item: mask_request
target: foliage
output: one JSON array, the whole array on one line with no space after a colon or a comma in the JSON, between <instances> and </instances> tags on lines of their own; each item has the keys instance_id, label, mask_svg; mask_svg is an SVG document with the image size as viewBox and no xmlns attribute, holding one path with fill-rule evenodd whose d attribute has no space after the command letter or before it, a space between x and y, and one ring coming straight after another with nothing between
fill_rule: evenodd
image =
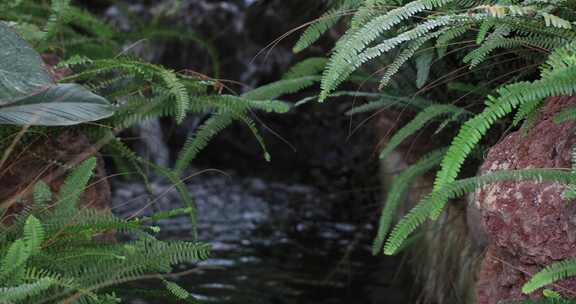
<instances>
[{"instance_id":1,"label":"foliage","mask_svg":"<svg viewBox=\"0 0 576 304\"><path fill-rule=\"evenodd\" d=\"M113 286L140 279L160 279L164 284L168 294L189 301L191 296L175 283L167 280L174 264L207 258L209 246L197 242L196 210L192 196L182 178L193 160L209 141L231 124L237 122L244 124L251 131L262 148L265 160L270 158L253 117L255 111L284 113L291 109L288 105L261 91L248 92L243 96L223 94L220 80L192 71L177 71L143 60L124 48L127 42L147 38L151 40L176 39L199 44L207 50L213 63L213 73L217 78L219 67L218 56L210 43L189 32L184 35L175 27L166 27L156 20L151 23L137 23L132 32L118 32L106 22L66 0L57 0L41 2L31 0L11 1L0 1L0 48L2 69L0 75L0 122L25 125L22 130L8 126L0 127L1 136L7 139L0 144L5 157L15 150L23 149L35 139L70 131L87 135L96 148L101 147L128 166L128 170L141 173L145 183L144 165L172 183L185 207L180 209L157 213L147 218L126 220L80 206L81 194L87 186L95 165L95 159L88 159L70 174L57 196L53 196L47 184L36 184L32 202L23 210L16 213L14 222L0 233L0 254L3 266L0 272L0 303L119 303L122 290L116 291ZM181 124L188 115L205 115L209 117L198 129L192 131L172 167L164 167L153 163L133 152L119 134L126 129L152 119L167 118ZM193 226L192 237L194 242L167 242L156 239L157 228L146 225L150 221L183 214L190 215ZM109 243L96 240L113 232L130 241ZM38 53L58 58L59 64L52 67L45 67ZM38 126L66 126L61 129ZM58 74L57 85L51 72ZM67 169L69 164L58 164Z\"/></svg>"},{"instance_id":2,"label":"foliage","mask_svg":"<svg viewBox=\"0 0 576 304\"><path fill-rule=\"evenodd\" d=\"M395 254L414 231L429 219L438 219L448 201L485 184L505 180L551 180L566 184L566 199L573 199L576 195L573 172L533 169L521 171L504 171L459 179L468 165L466 172L476 172L477 164L472 157L474 153L482 155L498 136L485 136L491 132L497 133L520 125L524 132L530 128L546 99L553 96L574 96L576 92L576 50L575 37L576 7L573 1L553 0L532 1L434 0L368 0L354 2L334 1L328 12L305 31L294 50L299 51L317 41L321 34L338 22L345 23L349 28L336 43L321 77L321 91L317 99L325 102L345 81L353 81L362 70L376 71L361 82L369 82L372 75L381 74L380 87L383 96L414 96L406 101L383 98L352 109L348 112L353 114L365 111L383 110L392 107L416 113L413 119L395 133L381 150L381 157L386 158L405 139L431 125L439 127L434 134L448 134L447 125L457 125L458 132L452 135L449 143L438 142L436 152L427 155L397 176L387 194L373 251L378 254L384 246L384 254ZM434 167L439 161L440 165L431 193L423 198L394 228L391 234L387 235L400 201L412 180ZM550 266L538 274L522 290L528 293L546 285L573 275L574 262L566 261ZM568 109L555 118L559 122L576 118L574 109ZM454 62L460 62L468 67L466 71ZM426 100L424 104L414 104L419 99ZM516 112L512 120L507 117Z\"/></svg>"},{"instance_id":3,"label":"foliage","mask_svg":"<svg viewBox=\"0 0 576 304\"><path fill-rule=\"evenodd\" d=\"M57 85L53 82L52 77L45 68L39 55L30 47L13 31L5 24L0 21L0 51L3 55L0 62L2 73L0 77L0 124L35 125L72 125L97 120L111 116L114 111L107 100L90 92L78 85L67 84Z\"/></svg>"},{"instance_id":4,"label":"foliage","mask_svg":"<svg viewBox=\"0 0 576 304\"><path fill-rule=\"evenodd\" d=\"M21 1L14 3L6 1L2 4L6 9L1 10L0 17L10 21L14 27L40 50L64 50L60 64L54 69L74 72L59 81L81 82L94 93L85 97L92 99L93 108L87 108L85 104L67 104L67 100L57 99L71 111L94 115L98 111L95 93L110 101L116 109L114 115L95 124L81 126L80 130L92 137L93 141L108 143L107 149L127 159L134 166L149 166L172 181L177 181L194 157L216 134L235 121L243 123L253 132L265 150L263 143L251 115L254 110L285 112L289 110L286 104L272 100L253 99L219 94L220 83L214 79L193 74L180 73L126 54L118 48L120 42L137 33L116 33L113 28L87 12L71 5L68 1L55 1L48 8L33 1ZM178 122L182 122L187 115L199 113L221 118L209 120L209 127L202 127L192 133L178 160L175 169L161 168L132 153L116 135L122 130L148 120L163 117L172 117ZM68 93L64 89L77 91L78 85L59 85L57 89L44 91L33 97L11 105L5 111L29 111L22 107L41 102L37 107L45 113L58 111L46 106L45 100L66 93L66 97L76 100L82 95ZM179 186L183 201L193 203L181 186ZM97 43L98 57L92 57L94 49L84 48ZM31 35L29 29L43 29L42 35ZM62 112L58 110L59 120L67 117ZM159 29L165 37L172 31ZM24 117L19 120L12 115L11 121L23 122ZM70 41L83 40L77 45L70 45ZM38 63L38 56L34 56L34 62ZM45 70L39 74L45 78ZM269 160L269 155L264 151L265 157ZM51 120L43 120L49 124Z\"/></svg>"},{"instance_id":5,"label":"foliage","mask_svg":"<svg viewBox=\"0 0 576 304\"><path fill-rule=\"evenodd\" d=\"M174 282L167 281L165 277L179 263L193 263L206 258L209 253L209 246L203 243L180 241L160 241L154 235L159 230L146 224L147 220L137 218L129 220L120 219L104 211L98 211L79 205L82 193L87 186L96 163L96 158L89 158L72 171L66 179L57 196L52 195L49 188L42 182L37 184L34 190L33 197L24 199L27 209L16 216L12 225L6 227L0 239L0 292L0 303L120 303L121 289L115 293L110 287L145 278L163 280L168 290L179 297L184 299L192 297ZM109 242L102 240L106 235L111 236L112 231L116 231L116 236L130 237L130 240Z\"/></svg>"}]
</instances>

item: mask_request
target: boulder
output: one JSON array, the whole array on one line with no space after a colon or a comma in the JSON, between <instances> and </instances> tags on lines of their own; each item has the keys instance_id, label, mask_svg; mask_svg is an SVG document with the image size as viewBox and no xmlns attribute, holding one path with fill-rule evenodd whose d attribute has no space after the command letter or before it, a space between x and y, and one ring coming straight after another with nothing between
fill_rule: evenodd
<instances>
[{"instance_id":1,"label":"boulder","mask_svg":"<svg viewBox=\"0 0 576 304\"><path fill-rule=\"evenodd\" d=\"M476 193L475 206L481 212L480 221L489 243L479 274L476 290L476 304L495 304L503 300L524 299L529 297L521 293L521 287L535 273L551 263L576 256L576 204L566 201L563 197L565 186L558 183L527 181L519 182L510 181L491 184L478 189ZM571 168L571 151L576 139L573 120L557 125L553 120L554 115L568 106L576 105L576 97L554 97L548 99L533 126L526 132L519 130L507 135L497 144L491 148L480 170L480 175L499 170L515 170L533 168ZM552 289L568 297L575 297L576 280L571 279L555 284ZM535 292L531 297L541 297L541 292Z\"/></svg>"}]
</instances>

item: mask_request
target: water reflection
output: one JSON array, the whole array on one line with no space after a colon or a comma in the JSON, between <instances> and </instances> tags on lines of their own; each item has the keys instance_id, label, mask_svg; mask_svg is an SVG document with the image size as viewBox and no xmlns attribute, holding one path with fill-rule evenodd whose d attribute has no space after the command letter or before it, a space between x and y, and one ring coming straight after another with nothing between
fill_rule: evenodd
<instances>
[{"instance_id":1,"label":"water reflection","mask_svg":"<svg viewBox=\"0 0 576 304\"><path fill-rule=\"evenodd\" d=\"M268 182L255 178L236 179L217 176L213 177L201 177L188 186L197 201L199 217L198 225L201 239L209 241L213 247L212 259L197 264L199 271L193 275L182 278L180 282L200 300L209 303L267 304L286 303L403 303L404 295L392 279L397 264L382 265L382 259L370 257L370 245L371 225L332 221L318 190L307 186ZM144 216L152 212L152 207L143 208L147 203L145 187L132 183L117 184L114 200L116 213L127 217L136 210L142 210ZM187 217L183 216L156 223L162 227L163 238L188 238L191 225ZM169 185L154 183L153 188L156 193L162 193L157 199L156 208L163 210L180 207L177 195ZM376 292L380 292L383 288L392 294L386 298L401 302L374 302ZM166 303L149 301L144 303ZM387 270L388 274L378 274Z\"/></svg>"}]
</instances>

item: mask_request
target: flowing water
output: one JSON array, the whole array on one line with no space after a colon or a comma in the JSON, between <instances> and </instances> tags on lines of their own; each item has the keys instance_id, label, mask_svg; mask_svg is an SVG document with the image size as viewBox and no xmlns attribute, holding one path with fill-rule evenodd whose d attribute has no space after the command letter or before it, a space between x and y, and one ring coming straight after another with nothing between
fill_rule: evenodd
<instances>
[{"instance_id":1,"label":"flowing water","mask_svg":"<svg viewBox=\"0 0 576 304\"><path fill-rule=\"evenodd\" d=\"M194 178L189 186L198 206L200 239L212 243L213 251L211 258L196 265L198 271L181 279L179 283L193 293L197 299L210 303L266 304L287 303L405 303L405 295L400 287L401 281L394 279L398 261L371 257L369 243L373 230L370 224L360 224L333 220L322 201L322 193L308 186L270 182L255 178L236 179L220 175L206 174ZM137 212L148 215L155 208L162 210L181 207L175 190L168 184L154 183L152 187L156 195L153 208L144 186L133 183L119 183L114 196L114 210L118 215L129 216ZM182 216L157 222L161 229L163 238L190 239L191 223L188 217ZM381 302L383 293L387 302ZM138 303L165 303L148 301Z\"/></svg>"},{"instance_id":2,"label":"flowing water","mask_svg":"<svg viewBox=\"0 0 576 304\"><path fill-rule=\"evenodd\" d=\"M198 229L200 240L211 243L213 250L210 260L182 267L198 269L195 273L180 279L179 283L199 299L209 303L269 304L284 303L346 304L407 303L408 297L402 276L397 276L401 259L374 257L369 253L378 209L379 183L377 173L377 161L373 158L374 136L366 128L350 138L348 119L342 114L352 101L335 105L312 105L299 108L286 115L258 117L266 127L263 133L273 158L271 163L265 163L252 137L238 128L227 130L213 142L194 164L199 168L216 168L227 173L210 171L195 175L186 182L198 208ZM302 12L302 5L310 6L309 0L268 0L264 1L232 0L180 0L182 6L174 22L208 38L220 52L221 78L236 79L252 87L279 78L279 71L285 71L294 58L290 51L294 36L256 57L270 41L319 14L314 11ZM114 186L114 212L121 216L145 215L154 211L182 207L173 186L153 176L150 190L140 183L115 181ZM164 164L170 163L182 142L204 118L192 116L177 128L155 120L144 125L137 131L144 140L137 147L145 157ZM188 44L155 43L143 52L148 59L168 65L177 70L189 68L208 74L212 73L214 68L204 49ZM164 238L190 239L192 226L189 217L182 216L157 223ZM128 18L112 5L106 14L123 29L129 30ZM131 5L130 11L143 15L159 10L171 1L161 1L158 6ZM161 304L166 300L136 299L132 303Z\"/></svg>"}]
</instances>

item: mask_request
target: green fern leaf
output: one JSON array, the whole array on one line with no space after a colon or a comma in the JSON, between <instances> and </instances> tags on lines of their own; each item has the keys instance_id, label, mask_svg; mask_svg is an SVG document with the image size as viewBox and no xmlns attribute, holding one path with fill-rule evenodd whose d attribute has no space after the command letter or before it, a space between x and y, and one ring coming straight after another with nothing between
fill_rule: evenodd
<instances>
[{"instance_id":1,"label":"green fern leaf","mask_svg":"<svg viewBox=\"0 0 576 304\"><path fill-rule=\"evenodd\" d=\"M203 124L198 129L193 136L188 138L185 143L178 156L175 166L175 171L179 174L183 173L189 164L203 148L205 148L210 140L233 122L233 119L231 115L224 113L215 113Z\"/></svg>"},{"instance_id":2,"label":"green fern leaf","mask_svg":"<svg viewBox=\"0 0 576 304\"><path fill-rule=\"evenodd\" d=\"M302 77L296 78L291 78L277 81L272 83L258 88L248 92L241 96L246 99L259 100L270 100L286 94L290 94L298 92L306 88L310 87L320 81L321 77L319 76L306 76Z\"/></svg>"},{"instance_id":3,"label":"green fern leaf","mask_svg":"<svg viewBox=\"0 0 576 304\"><path fill-rule=\"evenodd\" d=\"M576 180L576 176L570 172L551 169L526 169L522 170L496 171L481 176L463 179L446 184L440 189L432 192L418 203L394 228L384 247L384 253L388 255L392 255L396 253L410 234L429 218L438 218L445 205L449 200L463 195L485 185L497 182L506 181L527 181L531 180L556 182L567 185L574 183Z\"/></svg>"},{"instance_id":4,"label":"green fern leaf","mask_svg":"<svg viewBox=\"0 0 576 304\"><path fill-rule=\"evenodd\" d=\"M52 192L48 185L43 181L40 181L36 183L36 184L33 191L33 202L34 206L38 208L42 208L47 203L51 201L52 199Z\"/></svg>"},{"instance_id":5,"label":"green fern leaf","mask_svg":"<svg viewBox=\"0 0 576 304\"><path fill-rule=\"evenodd\" d=\"M426 155L420 159L413 165L404 170L396 177L394 179L387 192L387 196L380 217L377 235L373 243L372 252L375 255L381 251L397 208L402 198L408 190L411 184L417 177L422 175L439 164L446 150L444 149L440 149Z\"/></svg>"},{"instance_id":6,"label":"green fern leaf","mask_svg":"<svg viewBox=\"0 0 576 304\"><path fill-rule=\"evenodd\" d=\"M176 283L165 280L163 280L167 290L172 294L178 298L183 300L187 299L191 297L191 295L188 291L177 284Z\"/></svg>"},{"instance_id":7,"label":"green fern leaf","mask_svg":"<svg viewBox=\"0 0 576 304\"><path fill-rule=\"evenodd\" d=\"M85 190L88 183L92 175L97 163L97 159L94 157L90 157L77 166L65 180L58 193L59 200L56 204L56 212L72 210L76 208L82 194Z\"/></svg>"},{"instance_id":8,"label":"green fern leaf","mask_svg":"<svg viewBox=\"0 0 576 304\"><path fill-rule=\"evenodd\" d=\"M308 76L312 76L319 75L325 67L329 59L322 57L313 57L304 60L298 63L289 69L289 71L284 74L282 78L285 79L294 79Z\"/></svg>"},{"instance_id":9,"label":"green fern leaf","mask_svg":"<svg viewBox=\"0 0 576 304\"><path fill-rule=\"evenodd\" d=\"M362 27L349 34L349 37L342 38L346 41L337 45L324 73L321 86L322 90L320 97L320 101L324 101L333 90L360 65L367 61L380 55L395 46L401 42L412 40L417 38L439 27L443 24L449 23L448 19L452 19L453 15L448 18L441 18L426 22L412 30L402 34L398 37L389 40L379 47L374 47L371 51L365 50L368 45L375 41L384 33L403 21L417 14L426 10L432 10L440 6L450 3L452 0L418 0L409 3L402 7L390 11L383 15L373 19ZM365 53L360 60L358 60L358 54Z\"/></svg>"},{"instance_id":10,"label":"green fern leaf","mask_svg":"<svg viewBox=\"0 0 576 304\"><path fill-rule=\"evenodd\" d=\"M358 5L358 1L349 0L344 2L338 7L330 10L318 19L316 20L307 28L293 48L293 53L298 53L304 50L314 43L331 28L343 17L349 14L350 10Z\"/></svg>"},{"instance_id":11,"label":"green fern leaf","mask_svg":"<svg viewBox=\"0 0 576 304\"><path fill-rule=\"evenodd\" d=\"M431 48L423 52L420 56L416 57L416 61L417 75L416 84L417 88L421 88L425 85L428 80L430 73L431 66L433 62L434 58L434 52L432 48Z\"/></svg>"},{"instance_id":12,"label":"green fern leaf","mask_svg":"<svg viewBox=\"0 0 576 304\"><path fill-rule=\"evenodd\" d=\"M522 120L527 119L535 114L538 110L544 103L544 100L536 100L529 101L521 104L516 114L513 119L512 126L517 126Z\"/></svg>"},{"instance_id":13,"label":"green fern leaf","mask_svg":"<svg viewBox=\"0 0 576 304\"><path fill-rule=\"evenodd\" d=\"M467 121L461 128L458 134L453 140L442 163L441 169L438 173L434 185L435 191L456 179L465 160L474 147L482 138L489 128L499 119L512 112L512 110L523 103L535 100L541 100L551 96L572 95L576 93L576 88L572 80L576 75L576 67L572 67L561 71L545 79L538 80L531 83L526 82L513 84L502 88L498 90L500 96L497 98L491 98L488 107L481 113Z\"/></svg>"},{"instance_id":14,"label":"green fern leaf","mask_svg":"<svg viewBox=\"0 0 576 304\"><path fill-rule=\"evenodd\" d=\"M0 287L0 303L16 303L27 299L34 296L39 295L43 292L53 287L54 283L51 278L42 278L34 282L23 284L13 287Z\"/></svg>"},{"instance_id":15,"label":"green fern leaf","mask_svg":"<svg viewBox=\"0 0 576 304\"><path fill-rule=\"evenodd\" d=\"M31 255L31 249L25 241L20 239L13 242L8 249L4 257L2 258L1 263L2 266L0 270L0 281L3 281L7 278L14 274L15 272L23 270L25 264ZM16 278L12 278L13 280Z\"/></svg>"},{"instance_id":16,"label":"green fern leaf","mask_svg":"<svg viewBox=\"0 0 576 304\"><path fill-rule=\"evenodd\" d=\"M568 278L576 275L576 260L572 259L568 260L554 263L548 266L541 271L535 274L522 288L522 292L526 294L532 293L538 289L555 282L561 280Z\"/></svg>"},{"instance_id":17,"label":"green fern leaf","mask_svg":"<svg viewBox=\"0 0 576 304\"><path fill-rule=\"evenodd\" d=\"M431 120L439 116L444 115L457 113L461 113L463 110L458 107L448 104L438 104L426 108L422 111L409 123L396 132L385 147L380 153L380 159L384 159L404 140L411 135L420 130Z\"/></svg>"},{"instance_id":18,"label":"green fern leaf","mask_svg":"<svg viewBox=\"0 0 576 304\"><path fill-rule=\"evenodd\" d=\"M433 38L439 36L442 32L438 32L420 38L410 42L394 60L391 64L389 64L379 86L381 89L388 85L394 75L398 73L403 64L413 57L416 52L428 41ZM418 73L416 83L417 85L424 81L425 81L424 76L427 78L433 57L429 56L431 52L427 51L422 55L417 57L417 69ZM428 67L425 67L427 59L430 59L428 63Z\"/></svg>"},{"instance_id":19,"label":"green fern leaf","mask_svg":"<svg viewBox=\"0 0 576 304\"><path fill-rule=\"evenodd\" d=\"M37 218L32 215L30 215L26 221L23 230L24 241L28 247L30 252L30 255L34 255L40 252L42 243L44 240L45 234L44 229L41 222Z\"/></svg>"},{"instance_id":20,"label":"green fern leaf","mask_svg":"<svg viewBox=\"0 0 576 304\"><path fill-rule=\"evenodd\" d=\"M400 108L408 107L413 108L417 110L422 110L435 104L428 100L419 97L409 98L390 95L384 94L380 94L380 99L373 101L367 103L353 108L347 111L345 115L353 115L361 113L370 112L376 110L383 110L389 107L396 106Z\"/></svg>"}]
</instances>

